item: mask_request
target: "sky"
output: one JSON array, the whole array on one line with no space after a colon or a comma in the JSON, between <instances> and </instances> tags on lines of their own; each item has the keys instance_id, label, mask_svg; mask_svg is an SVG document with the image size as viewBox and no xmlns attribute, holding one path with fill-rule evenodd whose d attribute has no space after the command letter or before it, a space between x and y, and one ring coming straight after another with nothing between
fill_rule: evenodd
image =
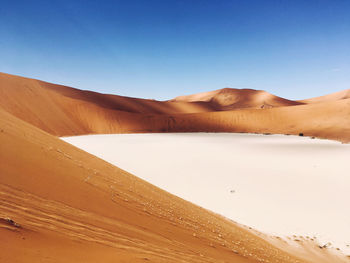
<instances>
[{"instance_id":1,"label":"sky","mask_svg":"<svg viewBox=\"0 0 350 263\"><path fill-rule=\"evenodd\" d=\"M350 1L346 0L215 0L153 0L95 1L85 0L17 1L2 0L0 7L0 72L40 79L50 82L99 92L162 100L181 95L219 89L227 87L261 89L289 99L309 98L350 88Z\"/></svg>"}]
</instances>

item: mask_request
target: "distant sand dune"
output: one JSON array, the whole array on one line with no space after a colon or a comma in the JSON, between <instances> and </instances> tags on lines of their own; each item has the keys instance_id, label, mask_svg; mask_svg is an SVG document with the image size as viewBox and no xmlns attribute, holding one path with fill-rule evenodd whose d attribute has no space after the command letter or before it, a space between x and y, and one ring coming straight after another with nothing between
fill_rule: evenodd
<instances>
[{"instance_id":1,"label":"distant sand dune","mask_svg":"<svg viewBox=\"0 0 350 263\"><path fill-rule=\"evenodd\" d=\"M346 89L348 90L345 90L322 96L309 99L307 99L299 101L299 102L308 104L317 103L328 102L341 100L346 99L350 99L350 89Z\"/></svg>"},{"instance_id":2,"label":"distant sand dune","mask_svg":"<svg viewBox=\"0 0 350 263\"><path fill-rule=\"evenodd\" d=\"M227 89L180 97L170 101L159 101L131 98L114 95L107 95L89 91L85 91L31 79L0 73L0 107L17 117L45 131L58 136L65 136L89 134L167 132L243 132L297 134L302 133L306 135L332 139L346 142L350 142L350 99L345 91L331 95L325 99L312 99L301 102L291 101L275 96L264 91Z\"/></svg>"},{"instance_id":3,"label":"distant sand dune","mask_svg":"<svg viewBox=\"0 0 350 263\"><path fill-rule=\"evenodd\" d=\"M201 93L185 96L179 96L172 100L178 102L198 102L202 101L212 105L217 110L228 110L248 108L254 108L258 109L267 108L287 106L301 105L305 103L285 99L278 97L267 92L266 91L249 89L237 89L225 88L223 89Z\"/></svg>"},{"instance_id":4,"label":"distant sand dune","mask_svg":"<svg viewBox=\"0 0 350 263\"><path fill-rule=\"evenodd\" d=\"M98 133L110 131L122 132L118 122L126 120L123 124L123 131L134 130L133 119L137 122L141 117L147 119L146 115L170 114L183 113L205 112L214 110L210 106L201 102L195 103L177 103L131 98L114 95L107 95L89 91L85 91L63 86L26 78L0 73L0 107L19 118L28 122L54 135L64 135L94 133ZM98 118L94 118L97 113Z\"/></svg>"}]
</instances>

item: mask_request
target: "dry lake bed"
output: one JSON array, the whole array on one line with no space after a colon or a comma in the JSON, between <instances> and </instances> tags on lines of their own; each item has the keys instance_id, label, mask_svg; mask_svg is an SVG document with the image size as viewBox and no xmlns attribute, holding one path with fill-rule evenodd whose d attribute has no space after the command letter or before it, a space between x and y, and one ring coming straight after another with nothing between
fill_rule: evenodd
<instances>
[{"instance_id":1,"label":"dry lake bed","mask_svg":"<svg viewBox=\"0 0 350 263\"><path fill-rule=\"evenodd\" d=\"M350 159L350 145L328 140L312 139L305 137L278 135L233 134L223 133L179 133L177 134L129 134L95 135L68 137L62 139L182 198L234 220L268 234L283 236L300 235L313 237L315 235L321 244L329 242L346 253L350 253L350 211L349 207L350 197L350 174L348 174Z\"/></svg>"}]
</instances>

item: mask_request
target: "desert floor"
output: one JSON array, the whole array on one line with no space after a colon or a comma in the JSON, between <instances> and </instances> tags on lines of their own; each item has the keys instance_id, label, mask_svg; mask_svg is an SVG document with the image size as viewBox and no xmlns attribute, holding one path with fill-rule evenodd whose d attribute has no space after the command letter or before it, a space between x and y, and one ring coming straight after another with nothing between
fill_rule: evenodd
<instances>
[{"instance_id":1,"label":"desert floor","mask_svg":"<svg viewBox=\"0 0 350 263\"><path fill-rule=\"evenodd\" d=\"M350 145L328 140L313 139L295 136L213 133L180 133L178 134L135 134L95 135L68 137L62 139L119 167L155 185L196 204L263 232L284 237L301 236L316 237L321 245L331 242L331 247L339 248L346 254L350 254L350 210L348 204L350 197L350 177L348 173L350 150Z\"/></svg>"}]
</instances>

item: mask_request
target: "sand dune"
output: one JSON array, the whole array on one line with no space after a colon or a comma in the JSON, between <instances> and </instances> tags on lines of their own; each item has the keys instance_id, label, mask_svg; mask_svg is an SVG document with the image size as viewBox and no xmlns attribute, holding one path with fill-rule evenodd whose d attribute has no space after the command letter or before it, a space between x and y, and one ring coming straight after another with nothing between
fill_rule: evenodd
<instances>
[{"instance_id":1,"label":"sand dune","mask_svg":"<svg viewBox=\"0 0 350 263\"><path fill-rule=\"evenodd\" d=\"M350 114L350 98L342 100L316 104L276 108L261 110L246 110L219 112L215 112L199 114L190 114L173 116L167 127L168 132L232 132L255 133L286 134L293 134L295 135L302 134L306 136L332 139L344 142L350 142L350 120L348 117Z\"/></svg>"},{"instance_id":2,"label":"sand dune","mask_svg":"<svg viewBox=\"0 0 350 263\"><path fill-rule=\"evenodd\" d=\"M19 118L32 124L54 135L72 135L93 133L122 132L132 131L135 129L132 123L134 119L137 124L141 116L147 120L147 115L203 112L212 111L209 105L199 102L198 103L166 102L125 97L80 90L68 87L16 76L0 73L0 106L8 112ZM123 121L122 125L118 124Z\"/></svg>"},{"instance_id":3,"label":"sand dune","mask_svg":"<svg viewBox=\"0 0 350 263\"><path fill-rule=\"evenodd\" d=\"M38 80L21 77L4 73L0 73L0 89L2 97L1 105L7 107L9 111L13 105L17 103L17 106L21 104L28 104L28 101L37 103L41 105L31 105L31 108L37 108L50 102L61 108L68 105L70 101L85 103L87 107L90 104L106 109L121 111L132 113L147 114L164 114L187 113L214 111L209 105L200 102L188 103L178 103L163 101L159 101L147 99L141 99L115 95L105 94L89 91L81 90L65 86L50 83ZM5 100L5 98L10 99L19 94L23 96L16 96L17 102L11 101Z\"/></svg>"},{"instance_id":4,"label":"sand dune","mask_svg":"<svg viewBox=\"0 0 350 263\"><path fill-rule=\"evenodd\" d=\"M44 132L0 110L0 140L1 144L0 153L0 239L1 245L0 262L134 262L295 262L335 262L325 249L319 251L325 261L317 261L303 254L299 257L282 242L277 245L257 233L174 196L134 176Z\"/></svg>"},{"instance_id":5,"label":"sand dune","mask_svg":"<svg viewBox=\"0 0 350 263\"><path fill-rule=\"evenodd\" d=\"M172 100L178 102L205 102L212 105L217 110L227 110L247 108L253 108L260 109L276 107L301 105L305 103L302 102L292 101L271 94L265 91L260 90L246 89L239 89L225 88L223 89L195 94L184 96L179 96Z\"/></svg>"},{"instance_id":6,"label":"sand dune","mask_svg":"<svg viewBox=\"0 0 350 263\"><path fill-rule=\"evenodd\" d=\"M350 142L350 121L348 117L350 113L350 99L346 99L343 93L341 100L328 100L318 103L294 102L280 98L263 91L226 89L178 98L173 101L164 102L102 94L89 91L85 91L25 78L0 73L0 107L19 118L53 135L64 136L91 134L164 132L235 132L296 134L303 133L304 135L337 140L344 142ZM220 107L219 112L216 107Z\"/></svg>"}]
</instances>

